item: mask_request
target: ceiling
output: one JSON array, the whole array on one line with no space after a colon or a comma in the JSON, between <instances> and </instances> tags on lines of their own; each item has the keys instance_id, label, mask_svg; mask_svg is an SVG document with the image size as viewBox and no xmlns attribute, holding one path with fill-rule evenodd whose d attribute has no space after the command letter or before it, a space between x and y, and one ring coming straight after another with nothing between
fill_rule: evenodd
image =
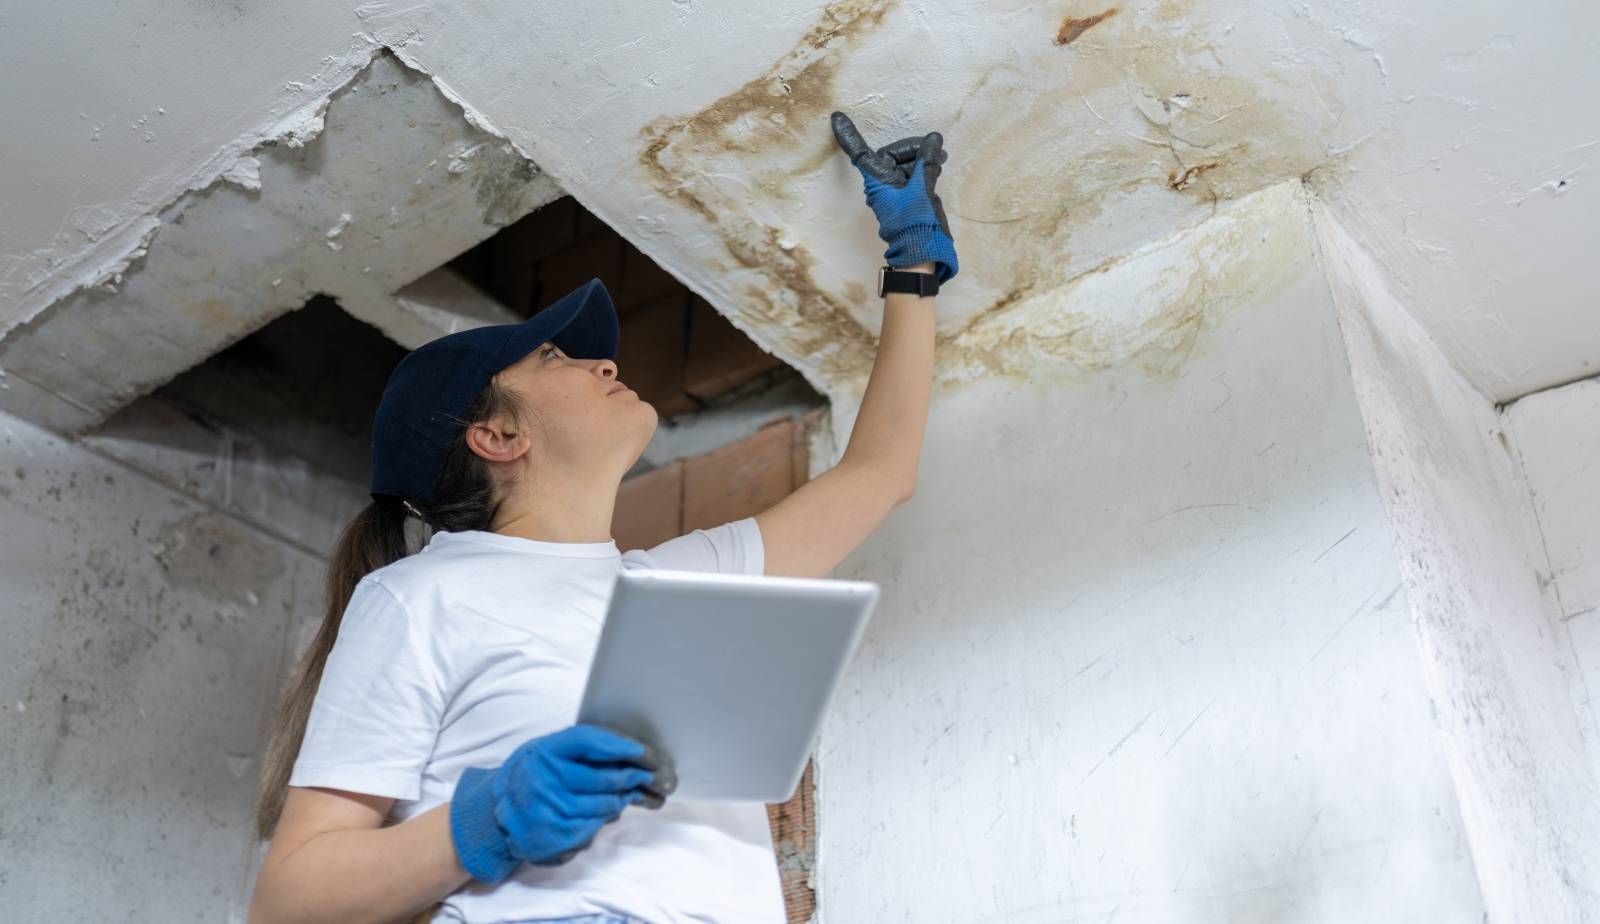
<instances>
[{"instance_id":1,"label":"ceiling","mask_svg":"<svg viewBox=\"0 0 1600 924\"><path fill-rule=\"evenodd\" d=\"M1302 179L1338 213L1449 357L1487 396L1499 401L1600 371L1600 322L1585 259L1600 241L1594 157L1599 156L1600 8L1575 2L1520 5L1331 2L969 2L677 0L653 4L309 2L199 7L139 0L93 13L37 4L0 37L3 75L32 89L1 100L0 162L0 332L26 322L79 286L101 279L157 230L162 210L232 167L265 139L314 135L327 98L387 48L437 87L477 129L496 134L767 346L825 385L858 382L869 364L876 308L866 292L881 251L854 172L830 144L827 113L845 108L875 142L938 128L951 154L941 185L962 258L962 274L939 300L945 344L1009 311L1037 317L1072 310L1069 281L1200 222L1252 191Z\"/></svg>"}]
</instances>

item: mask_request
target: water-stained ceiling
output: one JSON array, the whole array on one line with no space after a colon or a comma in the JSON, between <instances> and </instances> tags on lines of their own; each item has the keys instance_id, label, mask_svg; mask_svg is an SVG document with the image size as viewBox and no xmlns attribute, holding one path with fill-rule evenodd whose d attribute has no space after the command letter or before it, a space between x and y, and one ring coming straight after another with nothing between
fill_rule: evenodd
<instances>
[{"instance_id":1,"label":"water-stained ceiling","mask_svg":"<svg viewBox=\"0 0 1600 924\"><path fill-rule=\"evenodd\" d=\"M223 169L385 48L432 79L476 126L500 136L769 347L829 387L849 389L868 366L876 306L866 293L881 251L854 172L833 149L826 118L834 107L849 110L874 142L939 128L952 155L941 184L962 258L962 273L940 299L946 365L1008 368L967 348L1001 316L1047 319L1072 335L1073 280L1207 219L1257 189L1302 179L1341 212L1403 297L1461 369L1497 400L1594 372L1600 341L1581 255L1597 242L1588 161L1600 144L1586 90L1600 79L1600 13L1581 4L1544 3L1538 11L1338 2L982 2L870 0L616 4L367 2L338 11L305 2L307 18L209 17L147 1L95 24L135 15L145 26L139 48L104 37L103 54L60 61L26 48L0 58L75 79L48 86L53 106L9 102L12 128L31 121L52 125L50 162L14 130L4 142L8 163L37 166L37 181L14 169L0 184L28 210L7 215L0 240L0 330L22 321L115 258L119 239L187 186ZM150 76L128 90L116 116L140 127L123 131L73 137L58 125L98 99L89 80L180 40L203 43L195 67ZM184 145L158 164L143 147L164 141L158 107L175 114L187 104L236 116L209 126L186 112ZM91 181L103 204L83 212L71 162L127 146L131 158ZM212 55L225 46L265 60Z\"/></svg>"}]
</instances>

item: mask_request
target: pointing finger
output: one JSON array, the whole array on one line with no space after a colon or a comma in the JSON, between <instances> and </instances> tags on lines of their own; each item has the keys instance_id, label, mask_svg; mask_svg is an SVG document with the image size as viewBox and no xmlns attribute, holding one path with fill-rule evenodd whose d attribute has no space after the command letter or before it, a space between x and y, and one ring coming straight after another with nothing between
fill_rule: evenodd
<instances>
[{"instance_id":1,"label":"pointing finger","mask_svg":"<svg viewBox=\"0 0 1600 924\"><path fill-rule=\"evenodd\" d=\"M871 153L871 149L867 144L850 118L842 112L834 111L831 117L832 130L837 143L854 164L864 155Z\"/></svg>"}]
</instances>

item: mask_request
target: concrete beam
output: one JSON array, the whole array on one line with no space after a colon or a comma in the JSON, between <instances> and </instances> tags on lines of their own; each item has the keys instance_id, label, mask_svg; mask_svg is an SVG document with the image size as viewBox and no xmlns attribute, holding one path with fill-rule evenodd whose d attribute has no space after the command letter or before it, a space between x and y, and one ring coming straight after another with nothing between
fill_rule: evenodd
<instances>
[{"instance_id":1,"label":"concrete beam","mask_svg":"<svg viewBox=\"0 0 1600 924\"><path fill-rule=\"evenodd\" d=\"M330 100L323 115L241 160L222 180L169 206L129 268L107 286L76 292L9 332L0 346L0 408L62 433L75 434L105 419L110 413L320 292L327 294L407 347L465 324L505 318L504 310L467 296L450 276L430 279L402 300L391 295L516 219L561 195L556 184L508 143L472 126L429 80L384 54Z\"/></svg>"},{"instance_id":2,"label":"concrete beam","mask_svg":"<svg viewBox=\"0 0 1600 924\"><path fill-rule=\"evenodd\" d=\"M353 316L377 328L392 340L409 350L442 335L481 326L520 322L522 318L448 267L440 267L391 295L371 286L349 285L335 296L343 308Z\"/></svg>"}]
</instances>

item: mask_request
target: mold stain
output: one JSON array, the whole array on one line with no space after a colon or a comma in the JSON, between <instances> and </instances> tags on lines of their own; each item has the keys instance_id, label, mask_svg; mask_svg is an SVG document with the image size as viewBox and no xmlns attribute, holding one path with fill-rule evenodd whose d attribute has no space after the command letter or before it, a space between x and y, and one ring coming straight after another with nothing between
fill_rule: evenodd
<instances>
[{"instance_id":1,"label":"mold stain","mask_svg":"<svg viewBox=\"0 0 1600 924\"><path fill-rule=\"evenodd\" d=\"M474 173L474 194L485 224L494 227L504 227L527 213L533 183L538 179L540 172L532 162L520 156L508 143L491 144L479 157L484 161Z\"/></svg>"},{"instance_id":2,"label":"mold stain","mask_svg":"<svg viewBox=\"0 0 1600 924\"><path fill-rule=\"evenodd\" d=\"M941 376L956 381L975 369L1010 376L1029 360L1006 353L1053 351L1087 369L1161 355L1149 368L1163 370L1171 357L1183 357L1203 326L1204 307L1140 321L1137 310L1068 330L1070 319L1052 319L1049 337L1035 337L994 319L1016 311L1030 317L1064 305L1063 291L1148 242L1150 229L1192 226L1218 214L1219 206L1323 165L1337 114L1306 101L1321 98L1302 71L1237 58L1262 37L1211 22L1176 0L1151 7L1119 5L1089 16L1059 19L1042 11L978 24L974 42L995 52L965 95L939 99L942 129L956 152L941 188L963 258L963 278L939 333ZM843 281L824 278L815 255L763 217L826 167L835 153L826 126L827 113L859 97L860 87L835 88L843 63L869 39L896 5L894 0L842 0L828 5L796 45L754 79L691 115L660 118L642 128L640 162L653 189L697 213L727 253L721 269L733 275L734 319L833 389L858 390L870 370L876 343L856 315L873 307ZM1188 305L1206 305L1228 296L1220 279L1203 295L1191 294ZM1133 341L1153 343L1139 359L1126 345Z\"/></svg>"},{"instance_id":3,"label":"mold stain","mask_svg":"<svg viewBox=\"0 0 1600 924\"><path fill-rule=\"evenodd\" d=\"M1150 8L1114 7L1092 17L1069 17L1055 29L1048 47L1058 64L1056 71L1041 66L1049 57L1021 54L987 73L963 102L947 136L984 139L982 156L949 172L953 189L946 197L947 209L960 218L958 245L982 256L965 262L993 294L970 318L1012 309L1044 297L1116 255L1145 243L1119 228L1119 206L1125 202L1180 227L1215 215L1220 204L1304 173L1328 160L1323 141L1338 119L1324 107L1309 108L1301 97L1317 97L1310 75L1292 70L1252 73L1249 68L1224 66L1234 59L1221 32L1179 2ZM1063 38L1075 43L1066 56L1058 50ZM1093 42L1081 38L1093 27Z\"/></svg>"},{"instance_id":4,"label":"mold stain","mask_svg":"<svg viewBox=\"0 0 1600 924\"><path fill-rule=\"evenodd\" d=\"M1307 270L1313 247L1298 184L1290 181L1250 196L1213 221L1184 232L1154 250L1106 262L1046 296L1020 305L1015 298L979 313L959 331L938 339L938 382L945 390L977 377L998 377L1034 382L1052 378L1071 378L1133 362L1156 379L1176 379L1203 336L1232 304L1264 302Z\"/></svg>"},{"instance_id":5,"label":"mold stain","mask_svg":"<svg viewBox=\"0 0 1600 924\"><path fill-rule=\"evenodd\" d=\"M1179 192L1187 189L1199 177L1207 171L1218 167L1221 163L1213 162L1192 165L1183 170L1181 174L1176 172L1169 174L1169 188Z\"/></svg>"},{"instance_id":6,"label":"mold stain","mask_svg":"<svg viewBox=\"0 0 1600 924\"><path fill-rule=\"evenodd\" d=\"M1058 30L1054 41L1056 45L1069 45L1086 31L1118 13L1120 9L1113 7L1092 16L1081 18L1068 17L1063 20Z\"/></svg>"},{"instance_id":7,"label":"mold stain","mask_svg":"<svg viewBox=\"0 0 1600 924\"><path fill-rule=\"evenodd\" d=\"M639 159L657 192L692 208L714 228L732 263L731 267L764 276L766 281L741 287L748 301L735 309L745 321L759 324L794 356L803 357L830 380L864 380L876 349L871 337L853 316L848 299L826 290L817 279L814 256L802 245L789 243L780 230L752 217L743 202L723 190L702 170L705 163L731 156L749 163L796 149L810 152L804 161L786 170L756 169L760 191L777 199L787 198L793 176L815 173L835 154L826 118L835 106L834 80L846 52L880 25L899 0L841 0L824 7L816 24L782 57L758 77L688 117L658 119L641 130L645 144Z\"/></svg>"}]
</instances>

